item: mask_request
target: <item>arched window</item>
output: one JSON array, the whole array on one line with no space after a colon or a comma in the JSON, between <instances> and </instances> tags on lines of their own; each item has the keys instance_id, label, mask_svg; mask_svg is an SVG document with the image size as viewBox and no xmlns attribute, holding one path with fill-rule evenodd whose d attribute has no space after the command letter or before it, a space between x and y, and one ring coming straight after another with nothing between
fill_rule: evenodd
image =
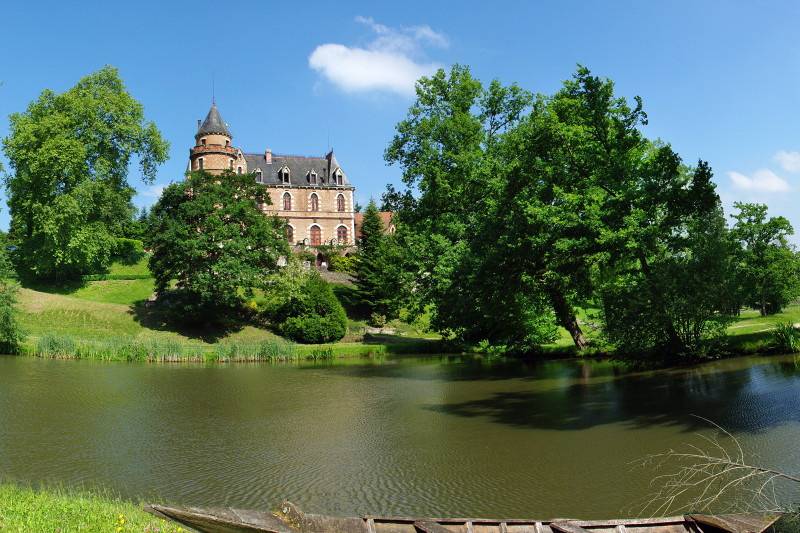
<instances>
[{"instance_id":1,"label":"arched window","mask_svg":"<svg viewBox=\"0 0 800 533\"><path fill-rule=\"evenodd\" d=\"M243 173L243 169L240 165L237 169L237 174L241 174Z\"/></svg>"},{"instance_id":2,"label":"arched window","mask_svg":"<svg viewBox=\"0 0 800 533\"><path fill-rule=\"evenodd\" d=\"M292 198L289 192L285 192L283 195L283 210L286 211L291 211L292 209Z\"/></svg>"},{"instance_id":3,"label":"arched window","mask_svg":"<svg viewBox=\"0 0 800 533\"><path fill-rule=\"evenodd\" d=\"M290 180L290 172L288 168L284 167L280 172L281 178L282 183L287 184L289 184Z\"/></svg>"},{"instance_id":4,"label":"arched window","mask_svg":"<svg viewBox=\"0 0 800 533\"><path fill-rule=\"evenodd\" d=\"M321 228L316 225L310 227L310 244L313 246L320 246L322 242Z\"/></svg>"},{"instance_id":5,"label":"arched window","mask_svg":"<svg viewBox=\"0 0 800 533\"><path fill-rule=\"evenodd\" d=\"M309 172L309 183L313 184L317 184L317 176L316 172L312 170L312 171Z\"/></svg>"},{"instance_id":6,"label":"arched window","mask_svg":"<svg viewBox=\"0 0 800 533\"><path fill-rule=\"evenodd\" d=\"M198 161L198 166L199 170L203 170L204 168L204 163L203 158L199 158Z\"/></svg>"},{"instance_id":7,"label":"arched window","mask_svg":"<svg viewBox=\"0 0 800 533\"><path fill-rule=\"evenodd\" d=\"M346 227L344 226L339 226L337 229L337 239L339 244L347 244L348 235L348 231Z\"/></svg>"},{"instance_id":8,"label":"arched window","mask_svg":"<svg viewBox=\"0 0 800 533\"><path fill-rule=\"evenodd\" d=\"M311 210L312 211L319 211L319 199L316 193L312 193L310 198Z\"/></svg>"},{"instance_id":9,"label":"arched window","mask_svg":"<svg viewBox=\"0 0 800 533\"><path fill-rule=\"evenodd\" d=\"M286 233L287 241L291 244L295 243L294 242L294 229L291 225L287 225L286 228Z\"/></svg>"},{"instance_id":10,"label":"arched window","mask_svg":"<svg viewBox=\"0 0 800 533\"><path fill-rule=\"evenodd\" d=\"M344 195L340 194L337 197L337 209L340 213L345 211L345 200Z\"/></svg>"}]
</instances>

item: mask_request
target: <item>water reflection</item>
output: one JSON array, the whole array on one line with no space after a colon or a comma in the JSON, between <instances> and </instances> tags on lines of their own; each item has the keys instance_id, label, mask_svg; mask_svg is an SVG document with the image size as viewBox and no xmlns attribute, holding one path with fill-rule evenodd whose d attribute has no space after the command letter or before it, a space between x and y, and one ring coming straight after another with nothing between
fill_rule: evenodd
<instances>
[{"instance_id":1,"label":"water reflection","mask_svg":"<svg viewBox=\"0 0 800 533\"><path fill-rule=\"evenodd\" d=\"M650 473L630 471L629 461L687 442L689 431L708 431L692 414L709 418L734 432L769 465L796 471L800 465L800 365L791 357L737 359L674 370L631 372L614 363L587 361L513 362L446 357L421 359L397 358L283 365L173 366L116 364L0 358L0 475L24 481L100 485L136 499L147 497L177 503L266 507L288 498L317 512L509 516L617 516L648 491Z\"/></svg>"}]
</instances>

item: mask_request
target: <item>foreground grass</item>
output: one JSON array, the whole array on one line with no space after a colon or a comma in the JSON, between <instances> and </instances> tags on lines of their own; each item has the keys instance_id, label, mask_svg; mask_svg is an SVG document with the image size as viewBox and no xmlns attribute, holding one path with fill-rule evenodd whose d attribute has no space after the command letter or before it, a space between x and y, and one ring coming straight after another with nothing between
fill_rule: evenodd
<instances>
[{"instance_id":1,"label":"foreground grass","mask_svg":"<svg viewBox=\"0 0 800 533\"><path fill-rule=\"evenodd\" d=\"M64 489L35 490L10 484L1 484L0 489L0 531L17 532L59 532L63 531L110 532L123 532L174 533L188 531L177 525L155 517L143 511L141 506L110 496L94 494L87 492Z\"/></svg>"}]
</instances>

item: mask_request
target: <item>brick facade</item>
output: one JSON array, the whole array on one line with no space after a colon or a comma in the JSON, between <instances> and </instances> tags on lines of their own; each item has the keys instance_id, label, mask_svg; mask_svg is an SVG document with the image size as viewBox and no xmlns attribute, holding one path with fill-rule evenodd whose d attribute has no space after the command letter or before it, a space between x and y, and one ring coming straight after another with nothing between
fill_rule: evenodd
<instances>
[{"instance_id":1,"label":"brick facade","mask_svg":"<svg viewBox=\"0 0 800 533\"><path fill-rule=\"evenodd\" d=\"M356 236L354 188L346 177L332 151L321 157L290 156L274 154L268 149L258 154L245 153L231 143L233 139L214 104L203 123L198 123L198 131L195 137L195 146L190 149L188 171L204 170L215 175L228 170L243 173L254 172L256 181L268 189L271 205L262 205L262 211L267 215L277 216L287 221L287 237L293 246L298 247L335 243L350 246L354 245Z\"/></svg>"}]
</instances>

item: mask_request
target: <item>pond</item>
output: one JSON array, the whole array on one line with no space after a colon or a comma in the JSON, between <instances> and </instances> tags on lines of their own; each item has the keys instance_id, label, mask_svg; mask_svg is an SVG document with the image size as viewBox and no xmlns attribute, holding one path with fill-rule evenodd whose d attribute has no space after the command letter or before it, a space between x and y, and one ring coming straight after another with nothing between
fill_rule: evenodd
<instances>
[{"instance_id":1,"label":"pond","mask_svg":"<svg viewBox=\"0 0 800 533\"><path fill-rule=\"evenodd\" d=\"M615 517L637 513L654 471L631 467L632 460L697 440L695 433L714 434L696 415L711 419L733 432L760 463L797 472L800 460L800 361L784 357L728 359L691 368L629 373L607 362L556 361L532 364L439 358L356 361L325 365L251 365L205 366L103 363L0 357L0 478L24 482L107 488L128 498L183 504L271 507L287 498L310 512L523 517Z\"/></svg>"}]
</instances>

